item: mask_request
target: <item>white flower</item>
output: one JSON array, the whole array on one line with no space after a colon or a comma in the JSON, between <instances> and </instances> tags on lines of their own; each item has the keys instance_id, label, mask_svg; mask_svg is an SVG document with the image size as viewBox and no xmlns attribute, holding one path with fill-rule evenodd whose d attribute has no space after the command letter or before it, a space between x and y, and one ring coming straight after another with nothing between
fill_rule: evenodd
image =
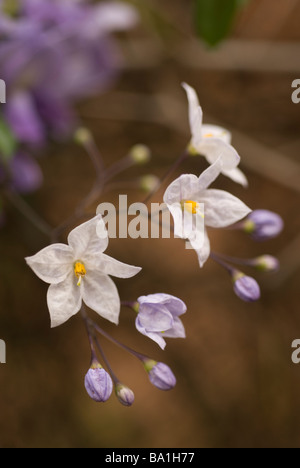
<instances>
[{"instance_id":1,"label":"white flower","mask_svg":"<svg viewBox=\"0 0 300 468\"><path fill-rule=\"evenodd\" d=\"M183 82L183 86L187 94L189 105L189 119L192 136L191 145L191 151L204 156L210 164L213 164L219 157L222 153L223 165L222 173L236 182L244 186L248 186L247 178L241 170L237 168L241 158L231 144L232 136L229 131L221 127L213 125L203 125L203 112L196 93L194 89Z\"/></svg>"},{"instance_id":2,"label":"white flower","mask_svg":"<svg viewBox=\"0 0 300 468\"><path fill-rule=\"evenodd\" d=\"M31 257L26 258L26 262L40 279L50 284L47 296L47 301L51 319L51 326L55 327L64 323L81 309L82 301L102 317L118 325L120 309L120 301L118 292L114 283L108 275L120 278L131 278L142 269L119 262L103 253L108 245L108 236L102 216L98 215L89 221L74 229L69 235L67 244L52 244Z\"/></svg>"},{"instance_id":3,"label":"white flower","mask_svg":"<svg viewBox=\"0 0 300 468\"><path fill-rule=\"evenodd\" d=\"M222 170L223 166L221 157L198 177L195 175L189 174L183 175L170 184L164 195L164 200L174 219L174 231L176 236L180 238L189 240L191 245L195 250L198 256L200 267L203 267L210 254L210 244L207 232L206 227L217 228L224 228L233 224L247 216L252 211L243 202L229 193L221 190L211 189L207 189L210 185L218 176ZM197 229L191 229L190 223L186 223L186 212L194 218ZM199 227L204 225L204 232L199 232ZM204 212L201 211L201 206L204 206Z\"/></svg>"}]
</instances>

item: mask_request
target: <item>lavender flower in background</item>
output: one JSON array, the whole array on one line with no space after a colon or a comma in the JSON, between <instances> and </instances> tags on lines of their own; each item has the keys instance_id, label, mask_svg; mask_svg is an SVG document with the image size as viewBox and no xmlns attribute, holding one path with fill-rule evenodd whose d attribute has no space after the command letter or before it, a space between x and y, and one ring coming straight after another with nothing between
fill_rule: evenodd
<instances>
[{"instance_id":1,"label":"lavender flower in background","mask_svg":"<svg viewBox=\"0 0 300 468\"><path fill-rule=\"evenodd\" d=\"M136 327L139 332L153 340L163 349L165 348L166 344L165 338L186 338L184 327L179 317L187 311L187 308L184 302L177 298L167 294L159 293L146 296L141 296L138 300L139 305L137 318L136 319Z\"/></svg>"},{"instance_id":2,"label":"lavender flower in background","mask_svg":"<svg viewBox=\"0 0 300 468\"><path fill-rule=\"evenodd\" d=\"M282 218L278 214L268 210L256 210L251 213L243 223L239 226L256 241L263 241L271 239L277 237L282 231L284 227L284 223Z\"/></svg>"},{"instance_id":3,"label":"lavender flower in background","mask_svg":"<svg viewBox=\"0 0 300 468\"><path fill-rule=\"evenodd\" d=\"M73 108L75 102L107 87L113 81L120 66L120 55L111 36L114 31L130 29L137 21L137 14L133 8L118 2L103 2L97 5L82 1L64 0L20 0L17 4L16 16L3 15L0 21L1 42L0 47L0 60L1 74L7 85L7 104L4 111L5 117L20 142L37 145L45 142L48 134L57 137L68 135L76 120ZM0 6L5 11L6 2L1 1Z\"/></svg>"}]
</instances>

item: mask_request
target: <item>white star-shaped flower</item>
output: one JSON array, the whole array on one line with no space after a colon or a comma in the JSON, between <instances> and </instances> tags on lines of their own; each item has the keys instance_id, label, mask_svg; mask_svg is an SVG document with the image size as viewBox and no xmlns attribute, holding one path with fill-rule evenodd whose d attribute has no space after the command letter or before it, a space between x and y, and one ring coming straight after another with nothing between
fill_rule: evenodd
<instances>
[{"instance_id":1,"label":"white star-shaped flower","mask_svg":"<svg viewBox=\"0 0 300 468\"><path fill-rule=\"evenodd\" d=\"M214 189L207 189L211 184L219 175L223 167L222 158L220 158L198 177L196 175L188 174L183 175L176 179L167 189L164 195L164 200L174 219L174 232L177 237L188 240L198 256L201 269L210 255L210 243L207 232L206 227L217 228L224 228L233 224L247 216L252 211L242 201L225 191ZM188 213L188 221L192 215L193 227L190 222L186 222L186 213ZM204 213L201 208L204 207Z\"/></svg>"},{"instance_id":2,"label":"white star-shaped flower","mask_svg":"<svg viewBox=\"0 0 300 468\"><path fill-rule=\"evenodd\" d=\"M201 107L195 90L184 82L183 86L187 94L189 105L189 119L192 138L190 147L191 151L204 156L210 164L213 164L219 157L222 153L223 165L222 173L234 181L244 186L248 186L248 182L246 177L242 171L237 167L240 161L240 157L231 144L232 136L229 131L221 127L214 125L207 125L203 124L203 112Z\"/></svg>"},{"instance_id":3,"label":"white star-shaped flower","mask_svg":"<svg viewBox=\"0 0 300 468\"><path fill-rule=\"evenodd\" d=\"M57 327L81 310L82 300L90 308L96 312L102 317L118 325L120 309L120 300L117 288L108 274L119 278L132 278L142 269L122 263L110 257L103 253L108 245L108 237L103 218L99 215L74 229L68 236L68 244L54 244L45 248L32 257L25 258L27 263L39 278L50 285L47 296L47 301L51 319L51 327Z\"/></svg>"}]
</instances>

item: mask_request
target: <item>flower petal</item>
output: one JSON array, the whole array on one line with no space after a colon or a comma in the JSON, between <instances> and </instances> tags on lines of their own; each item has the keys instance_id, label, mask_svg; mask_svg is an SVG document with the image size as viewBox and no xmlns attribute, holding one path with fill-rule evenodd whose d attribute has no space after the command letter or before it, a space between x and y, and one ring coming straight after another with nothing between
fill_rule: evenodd
<instances>
[{"instance_id":1,"label":"flower petal","mask_svg":"<svg viewBox=\"0 0 300 468\"><path fill-rule=\"evenodd\" d=\"M51 328L56 327L64 323L75 314L79 312L82 304L81 295L81 289L76 284L76 279L73 272L71 272L64 281L58 284L53 284L48 288L47 301L51 319Z\"/></svg>"},{"instance_id":2,"label":"flower petal","mask_svg":"<svg viewBox=\"0 0 300 468\"><path fill-rule=\"evenodd\" d=\"M105 3L95 6L84 26L90 36L92 33L96 38L99 34L104 35L116 30L127 30L135 26L138 21L138 16L136 10L129 5L125 5L120 2L105 2Z\"/></svg>"},{"instance_id":3,"label":"flower petal","mask_svg":"<svg viewBox=\"0 0 300 468\"><path fill-rule=\"evenodd\" d=\"M166 342L163 338L161 334L162 333L148 332L146 331L139 321L139 319L137 316L135 324L137 330L142 334L146 336L157 343L161 348L162 349L164 349L166 346Z\"/></svg>"},{"instance_id":4,"label":"flower petal","mask_svg":"<svg viewBox=\"0 0 300 468\"><path fill-rule=\"evenodd\" d=\"M180 299L174 296L168 294L162 293L157 293L155 294L151 294L147 296L141 296L138 298L138 302L140 305L147 304L152 304L157 305L161 304L166 306L169 311L175 317L184 314L187 310L186 304Z\"/></svg>"},{"instance_id":5,"label":"flower petal","mask_svg":"<svg viewBox=\"0 0 300 468\"><path fill-rule=\"evenodd\" d=\"M227 227L246 217L252 210L236 197L227 192L220 190L210 189L203 192L202 198L205 208L205 223L208 227L219 228Z\"/></svg>"},{"instance_id":6,"label":"flower petal","mask_svg":"<svg viewBox=\"0 0 300 468\"><path fill-rule=\"evenodd\" d=\"M121 262L105 254L102 253L98 268L104 274L109 275L120 278L131 278L139 273L142 269L142 268L134 266L129 265Z\"/></svg>"},{"instance_id":7,"label":"flower petal","mask_svg":"<svg viewBox=\"0 0 300 468\"><path fill-rule=\"evenodd\" d=\"M80 287L82 290L82 298L86 305L97 313L102 317L116 324L119 322L120 302L118 291L114 283L108 276L96 271L89 271L84 278Z\"/></svg>"},{"instance_id":8,"label":"flower petal","mask_svg":"<svg viewBox=\"0 0 300 468\"><path fill-rule=\"evenodd\" d=\"M196 175L190 174L184 174L179 177L169 185L165 192L164 197L164 202L168 205L172 205L176 203L179 203L184 200L193 200L196 196L199 191L199 181Z\"/></svg>"},{"instance_id":9,"label":"flower petal","mask_svg":"<svg viewBox=\"0 0 300 468\"><path fill-rule=\"evenodd\" d=\"M144 304L140 306L138 316L140 325L148 332L163 332L173 327L173 319L172 315L165 306L161 304L159 305Z\"/></svg>"},{"instance_id":10,"label":"flower petal","mask_svg":"<svg viewBox=\"0 0 300 468\"><path fill-rule=\"evenodd\" d=\"M228 144L231 144L232 138L232 134L226 129L217 125L203 124L202 127L202 134L203 138L217 138L222 140Z\"/></svg>"},{"instance_id":11,"label":"flower petal","mask_svg":"<svg viewBox=\"0 0 300 468\"><path fill-rule=\"evenodd\" d=\"M201 174L198 180L198 187L199 197L202 198L202 192L208 188L217 178L219 176L223 169L223 160L221 154L220 157L210 166Z\"/></svg>"},{"instance_id":12,"label":"flower petal","mask_svg":"<svg viewBox=\"0 0 300 468\"><path fill-rule=\"evenodd\" d=\"M182 209L180 204L178 203L177 203L172 205L168 205L168 207L172 215L174 222L174 235L177 237L185 239L184 220Z\"/></svg>"},{"instance_id":13,"label":"flower petal","mask_svg":"<svg viewBox=\"0 0 300 468\"><path fill-rule=\"evenodd\" d=\"M98 255L105 251L108 245L108 234L103 220L101 215L97 215L92 219L87 222L82 224L69 233L68 242L74 252L74 259L80 260L88 262L93 260Z\"/></svg>"},{"instance_id":14,"label":"flower petal","mask_svg":"<svg viewBox=\"0 0 300 468\"><path fill-rule=\"evenodd\" d=\"M198 97L196 91L190 86L185 83L181 84L185 90L187 94L189 106L189 120L192 137L192 145L196 148L201 144L202 138L202 130L201 132L203 118L203 114L202 109L199 103Z\"/></svg>"},{"instance_id":15,"label":"flower petal","mask_svg":"<svg viewBox=\"0 0 300 468\"><path fill-rule=\"evenodd\" d=\"M164 337L169 338L186 338L185 328L184 327L182 322L178 317L174 317L173 327L170 329L164 332Z\"/></svg>"},{"instance_id":16,"label":"flower petal","mask_svg":"<svg viewBox=\"0 0 300 468\"><path fill-rule=\"evenodd\" d=\"M210 242L206 231L205 229L204 238L204 243L202 248L201 249L197 249L197 247L195 250L198 256L198 257L200 268L203 268L204 265L208 259L209 258L211 249L210 248ZM193 241L190 241L190 242L193 247Z\"/></svg>"},{"instance_id":17,"label":"flower petal","mask_svg":"<svg viewBox=\"0 0 300 468\"><path fill-rule=\"evenodd\" d=\"M51 284L57 284L62 282L67 276L72 268L73 258L73 253L71 248L64 244L53 244L43 249L35 255L25 259L27 263L41 280Z\"/></svg>"},{"instance_id":18,"label":"flower petal","mask_svg":"<svg viewBox=\"0 0 300 468\"><path fill-rule=\"evenodd\" d=\"M217 138L207 138L203 139L200 146L196 148L199 152L199 153L204 155L209 163L213 164L221 155L224 169L229 170L233 169L239 165L240 161L240 157L234 147L222 140Z\"/></svg>"},{"instance_id":19,"label":"flower petal","mask_svg":"<svg viewBox=\"0 0 300 468\"><path fill-rule=\"evenodd\" d=\"M248 187L249 184L248 183L247 177L245 175L239 168L234 168L236 169L227 170L223 170L222 173L226 176L228 177L235 182L240 184L245 187Z\"/></svg>"}]
</instances>

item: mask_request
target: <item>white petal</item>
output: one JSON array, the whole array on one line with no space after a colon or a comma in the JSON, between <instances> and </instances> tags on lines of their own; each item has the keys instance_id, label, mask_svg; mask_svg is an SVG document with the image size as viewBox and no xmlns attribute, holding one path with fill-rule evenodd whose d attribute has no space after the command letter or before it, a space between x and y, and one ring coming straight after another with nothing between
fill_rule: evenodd
<instances>
[{"instance_id":1,"label":"white petal","mask_svg":"<svg viewBox=\"0 0 300 468\"><path fill-rule=\"evenodd\" d=\"M227 192L220 190L209 189L203 193L202 198L205 208L205 225L215 228L220 228L227 227L239 221L248 215L252 210L236 197Z\"/></svg>"},{"instance_id":2,"label":"white petal","mask_svg":"<svg viewBox=\"0 0 300 468\"><path fill-rule=\"evenodd\" d=\"M92 219L76 228L69 234L68 241L74 252L74 259L88 262L89 260L92 261L94 257L105 251L108 245L108 234L103 220L100 214Z\"/></svg>"},{"instance_id":3,"label":"white petal","mask_svg":"<svg viewBox=\"0 0 300 468\"><path fill-rule=\"evenodd\" d=\"M182 238L186 238L184 232L185 232L184 225L184 219L182 209L180 203L176 203L172 205L168 205L168 207L172 215L174 222L174 235L177 237Z\"/></svg>"},{"instance_id":4,"label":"white petal","mask_svg":"<svg viewBox=\"0 0 300 468\"><path fill-rule=\"evenodd\" d=\"M72 268L73 260L73 253L71 248L64 244L54 244L45 248L32 257L27 257L25 260L39 278L47 283L54 284L60 283L65 279Z\"/></svg>"},{"instance_id":5,"label":"white petal","mask_svg":"<svg viewBox=\"0 0 300 468\"><path fill-rule=\"evenodd\" d=\"M194 215L193 216L193 225L192 229L189 233L189 235L185 238L189 239L193 249L197 250L201 250L203 247L205 243L205 235L206 231L205 226L205 220L202 213L198 213Z\"/></svg>"},{"instance_id":6,"label":"white petal","mask_svg":"<svg viewBox=\"0 0 300 468\"><path fill-rule=\"evenodd\" d=\"M71 272L64 281L58 284L52 284L48 290L47 299L51 320L51 327L56 327L66 322L69 318L78 313L82 305L81 294L81 287L77 286L76 278L73 271Z\"/></svg>"},{"instance_id":7,"label":"white petal","mask_svg":"<svg viewBox=\"0 0 300 468\"><path fill-rule=\"evenodd\" d=\"M198 97L196 91L190 86L185 83L181 84L185 90L187 94L189 106L189 120L192 137L192 144L196 149L201 142L202 138L202 130L201 132L203 117L203 113L199 103Z\"/></svg>"},{"instance_id":8,"label":"white petal","mask_svg":"<svg viewBox=\"0 0 300 468\"><path fill-rule=\"evenodd\" d=\"M198 256L198 257L200 268L202 268L208 259L210 255L211 250L210 247L210 242L206 231L205 230L204 237L204 243L202 248L201 249L197 249L197 247L195 250ZM191 244L192 245L193 245L192 241Z\"/></svg>"},{"instance_id":9,"label":"white petal","mask_svg":"<svg viewBox=\"0 0 300 468\"><path fill-rule=\"evenodd\" d=\"M202 127L202 137L205 138L217 138L222 140L228 144L231 144L232 139L232 135L229 131L222 127L215 125L203 124Z\"/></svg>"},{"instance_id":10,"label":"white petal","mask_svg":"<svg viewBox=\"0 0 300 468\"><path fill-rule=\"evenodd\" d=\"M86 305L97 313L102 317L116 324L119 322L120 302L118 291L113 281L106 275L104 275L96 271L90 271L84 278L80 287L82 290L82 296Z\"/></svg>"},{"instance_id":11,"label":"white petal","mask_svg":"<svg viewBox=\"0 0 300 468\"><path fill-rule=\"evenodd\" d=\"M202 197L202 192L208 188L217 178L219 176L223 169L223 161L221 155L216 161L201 174L198 180L198 187L199 197Z\"/></svg>"},{"instance_id":12,"label":"white petal","mask_svg":"<svg viewBox=\"0 0 300 468\"><path fill-rule=\"evenodd\" d=\"M138 22L138 16L136 10L130 6L119 2L106 2L94 7L89 21L84 26L88 31L90 35L92 34L95 36L101 34L103 35L115 30L126 30L132 28Z\"/></svg>"},{"instance_id":13,"label":"white petal","mask_svg":"<svg viewBox=\"0 0 300 468\"><path fill-rule=\"evenodd\" d=\"M209 163L212 164L221 156L222 157L223 167L225 170L229 170L233 169L239 165L240 161L240 157L235 149L230 145L224 141L220 139L216 138L207 138L202 140L201 145L197 149L199 153L204 155Z\"/></svg>"},{"instance_id":14,"label":"white petal","mask_svg":"<svg viewBox=\"0 0 300 468\"><path fill-rule=\"evenodd\" d=\"M101 259L99 263L99 271L104 274L109 275L120 278L130 278L138 274L142 269L142 268L134 266L129 265L121 262L105 254L101 254Z\"/></svg>"},{"instance_id":15,"label":"white petal","mask_svg":"<svg viewBox=\"0 0 300 468\"><path fill-rule=\"evenodd\" d=\"M239 168L234 168L236 169L228 170L223 170L222 173L226 176L228 177L235 182L240 184L245 187L248 187L249 184L248 183L247 177L245 175Z\"/></svg>"},{"instance_id":16,"label":"white petal","mask_svg":"<svg viewBox=\"0 0 300 468\"><path fill-rule=\"evenodd\" d=\"M168 205L172 205L180 202L184 200L195 200L196 195L199 191L199 183L198 179L195 175L191 174L184 174L171 183L167 189L164 195L164 202Z\"/></svg>"}]
</instances>

